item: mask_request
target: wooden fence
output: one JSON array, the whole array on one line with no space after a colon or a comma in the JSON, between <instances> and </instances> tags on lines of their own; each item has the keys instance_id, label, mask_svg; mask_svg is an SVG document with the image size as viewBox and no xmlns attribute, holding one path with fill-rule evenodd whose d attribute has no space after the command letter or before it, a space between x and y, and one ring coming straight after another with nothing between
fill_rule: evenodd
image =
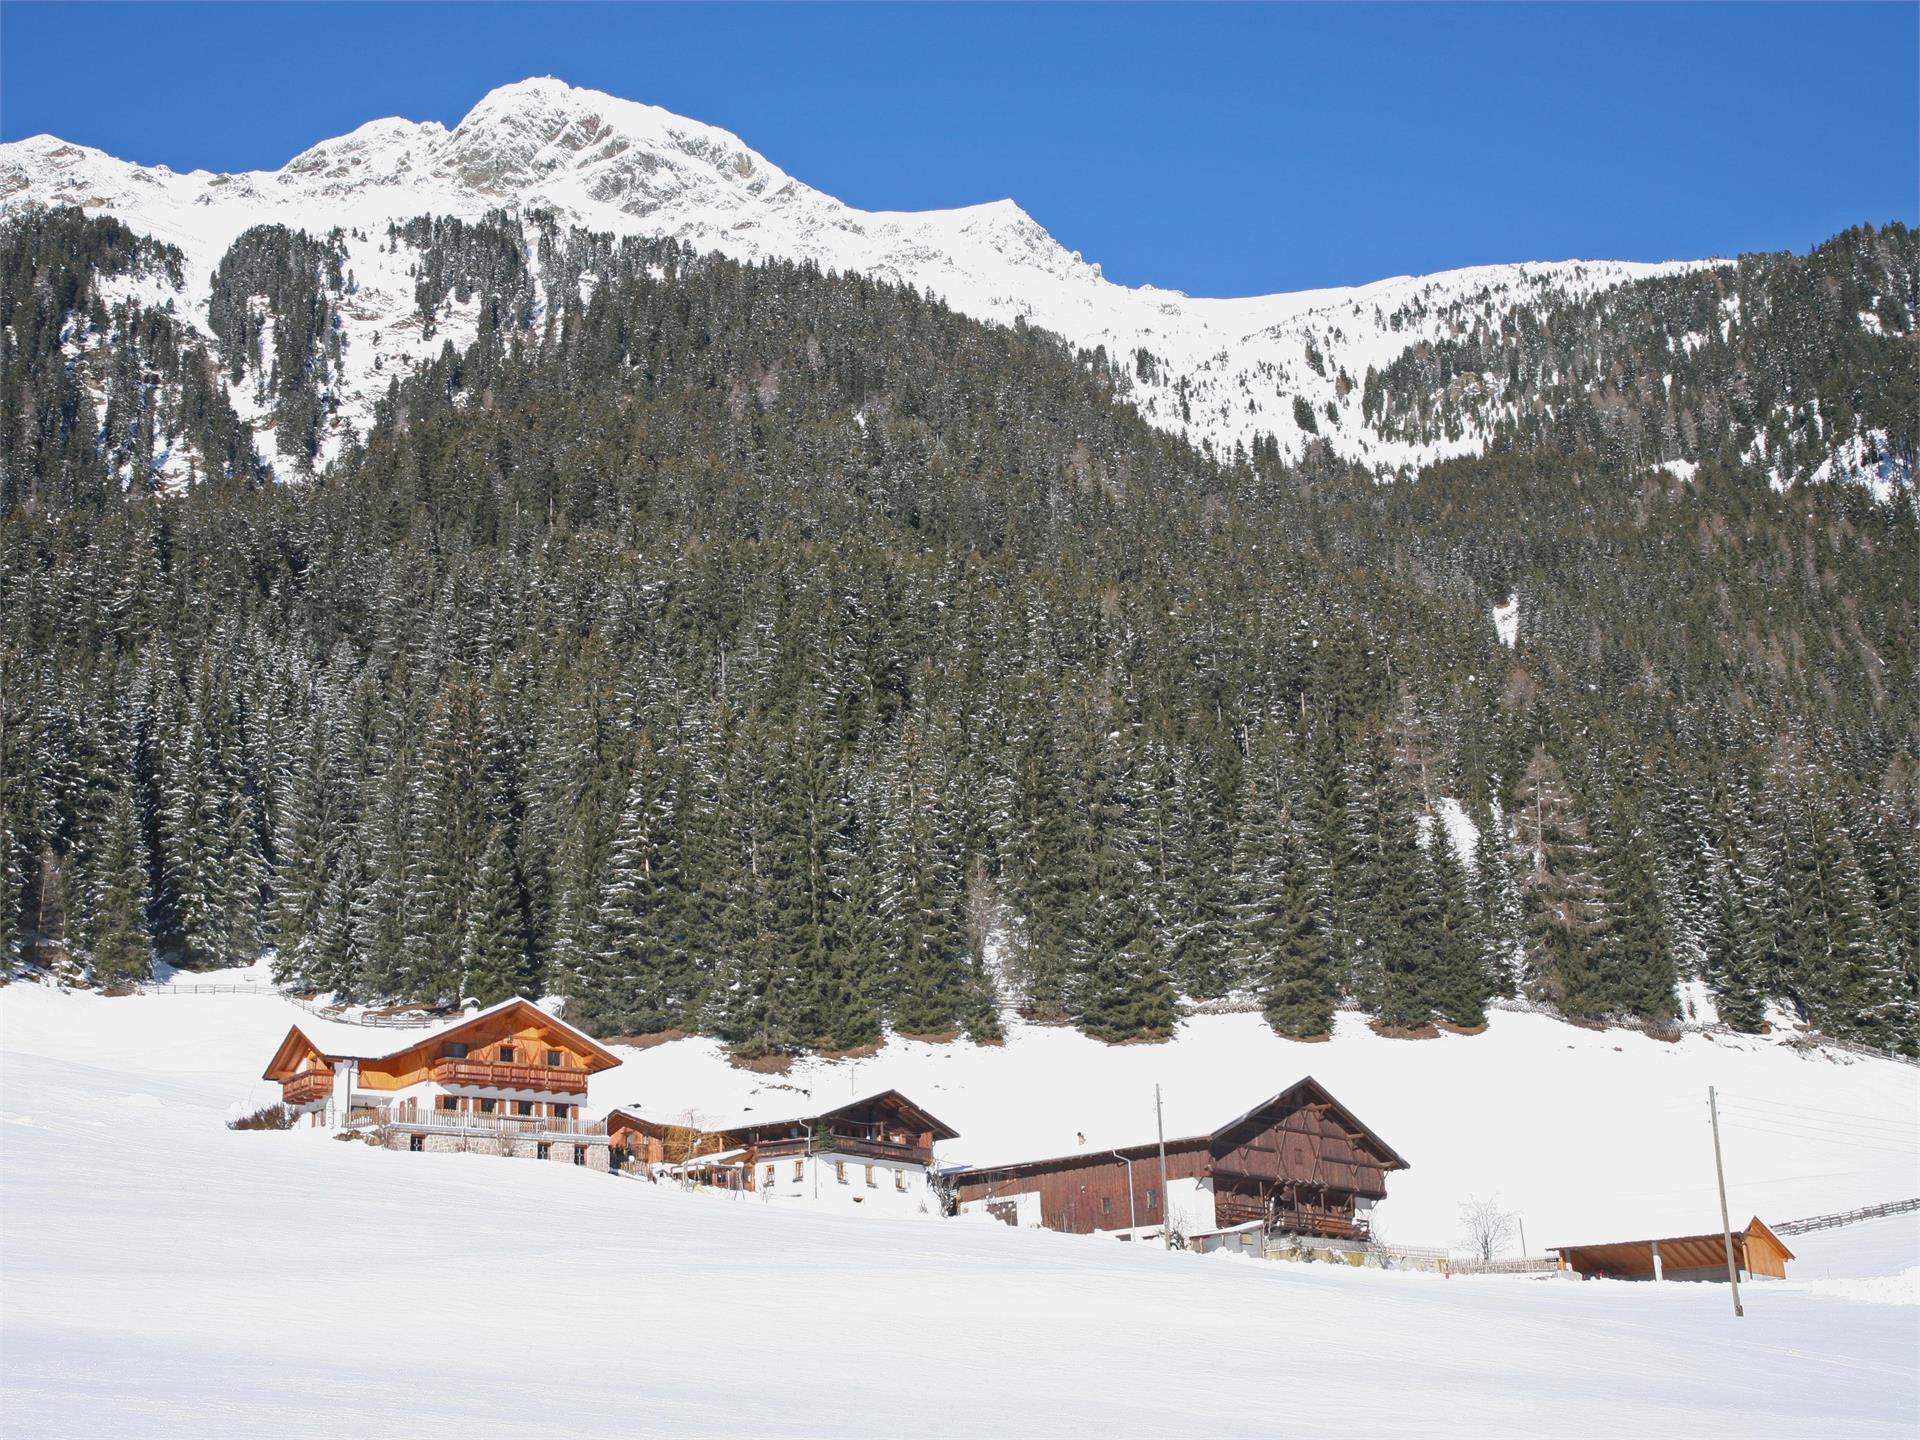
<instances>
[{"instance_id":1,"label":"wooden fence","mask_svg":"<svg viewBox=\"0 0 1920 1440\"><path fill-rule=\"evenodd\" d=\"M1557 1257L1540 1257L1534 1256L1486 1261L1455 1261L1450 1264L1451 1273L1458 1275L1497 1274L1525 1274L1557 1272L1560 1267Z\"/></svg>"},{"instance_id":2,"label":"wooden fence","mask_svg":"<svg viewBox=\"0 0 1920 1440\"><path fill-rule=\"evenodd\" d=\"M319 1017L344 1023L396 1029L426 1028L441 1023L439 1019L412 1014L394 1015L375 1013L352 1014L342 1007L327 1007L286 993L272 986L240 983L198 983L170 984L158 982L148 982L135 987L138 993L149 995L214 994L246 994L277 999Z\"/></svg>"},{"instance_id":3,"label":"wooden fence","mask_svg":"<svg viewBox=\"0 0 1920 1440\"><path fill-rule=\"evenodd\" d=\"M1920 1198L1911 1198L1853 1210L1786 1221L1771 1227L1778 1235L1795 1235L1844 1226L1884 1216L1920 1210Z\"/></svg>"}]
</instances>

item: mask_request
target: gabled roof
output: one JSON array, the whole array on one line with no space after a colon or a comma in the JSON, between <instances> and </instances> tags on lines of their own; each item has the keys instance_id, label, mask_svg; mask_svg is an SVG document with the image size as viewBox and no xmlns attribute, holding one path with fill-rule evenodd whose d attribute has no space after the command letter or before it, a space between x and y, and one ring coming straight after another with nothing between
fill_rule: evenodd
<instances>
[{"instance_id":1,"label":"gabled roof","mask_svg":"<svg viewBox=\"0 0 1920 1440\"><path fill-rule=\"evenodd\" d=\"M1361 1121L1312 1076L1308 1075L1286 1089L1209 1133L1207 1139L1214 1140L1274 1106L1291 1100L1298 1092L1309 1091L1316 1097L1313 1102L1327 1107L1351 1129L1380 1151L1387 1161L1386 1167L1389 1171L1409 1168L1407 1162L1375 1132Z\"/></svg>"},{"instance_id":2,"label":"gabled roof","mask_svg":"<svg viewBox=\"0 0 1920 1440\"><path fill-rule=\"evenodd\" d=\"M330 1063L339 1060L374 1061L390 1059L420 1047L456 1035L516 1009L523 1009L540 1024L564 1033L587 1056L589 1073L619 1066L621 1059L582 1031L521 997L513 997L481 1010L426 1027L393 1028L358 1025L319 1017L308 1017L294 1023L263 1075L264 1080L283 1078L303 1044L312 1048Z\"/></svg>"},{"instance_id":3,"label":"gabled roof","mask_svg":"<svg viewBox=\"0 0 1920 1440\"><path fill-rule=\"evenodd\" d=\"M610 1124L616 1116L649 1130L697 1130L704 1135L727 1135L749 1130L811 1123L825 1120L867 1105L890 1100L938 1140L956 1139L957 1132L896 1089L886 1089L853 1099L838 1105L797 1115L770 1114L764 1115L749 1111L717 1119L702 1119L694 1126L682 1118L663 1118L624 1108L614 1110L607 1116Z\"/></svg>"},{"instance_id":4,"label":"gabled roof","mask_svg":"<svg viewBox=\"0 0 1920 1440\"><path fill-rule=\"evenodd\" d=\"M1698 1242L1709 1242L1714 1246L1724 1246L1725 1240L1722 1231L1716 1229L1698 1234L1663 1236L1647 1236L1622 1240L1571 1245L1554 1245L1546 1248L1561 1253L1603 1251L1648 1247L1656 1243L1671 1249ZM1763 1237L1777 1247L1786 1259L1797 1258L1776 1233L1755 1215L1746 1227L1732 1231L1735 1236Z\"/></svg>"},{"instance_id":5,"label":"gabled roof","mask_svg":"<svg viewBox=\"0 0 1920 1440\"><path fill-rule=\"evenodd\" d=\"M1326 1106L1383 1157L1387 1171L1409 1168L1409 1163L1311 1076L1307 1076L1212 1130L1165 1138L1164 1145L1170 1151L1210 1146L1221 1137L1273 1107L1285 1103L1301 1104L1299 1097L1303 1090L1312 1097L1304 1102ZM1083 1164L1117 1156L1138 1159L1157 1152L1161 1142L1156 1139L1115 1147L1094 1146L1050 1156L960 1167L955 1173L1020 1171L1062 1165Z\"/></svg>"}]
</instances>

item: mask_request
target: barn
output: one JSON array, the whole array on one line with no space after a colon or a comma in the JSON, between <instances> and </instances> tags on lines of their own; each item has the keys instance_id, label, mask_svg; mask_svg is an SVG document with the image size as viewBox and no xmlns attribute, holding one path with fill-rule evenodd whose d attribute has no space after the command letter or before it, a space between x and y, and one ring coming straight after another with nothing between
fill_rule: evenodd
<instances>
[{"instance_id":1,"label":"barn","mask_svg":"<svg viewBox=\"0 0 1920 1440\"><path fill-rule=\"evenodd\" d=\"M1183 1235L1257 1222L1265 1231L1365 1241L1370 1233L1370 1211L1386 1196L1386 1174L1407 1167L1406 1161L1310 1076L1209 1132L1166 1139L1164 1196L1159 1140L1113 1148L949 1171L959 1214L983 1213L1010 1225L1080 1233L1119 1232L1130 1238L1170 1228Z\"/></svg>"},{"instance_id":2,"label":"barn","mask_svg":"<svg viewBox=\"0 0 1920 1440\"><path fill-rule=\"evenodd\" d=\"M1584 1278L1650 1279L1727 1281L1726 1238L1717 1230L1703 1234L1556 1247L1561 1269L1579 1273ZM1755 1216L1745 1228L1731 1233L1735 1261L1742 1279L1756 1275L1784 1279L1786 1262L1795 1258L1775 1232Z\"/></svg>"}]
</instances>

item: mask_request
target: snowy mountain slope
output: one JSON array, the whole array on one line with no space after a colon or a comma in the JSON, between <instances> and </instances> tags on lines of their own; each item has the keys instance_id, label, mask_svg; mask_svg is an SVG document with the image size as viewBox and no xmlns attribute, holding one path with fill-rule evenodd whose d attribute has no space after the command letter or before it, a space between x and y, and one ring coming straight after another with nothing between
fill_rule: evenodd
<instances>
[{"instance_id":1,"label":"snowy mountain slope","mask_svg":"<svg viewBox=\"0 0 1920 1440\"><path fill-rule=\"evenodd\" d=\"M1194 299L1176 291L1111 284L1093 263L1065 250L1012 201L922 213L857 211L791 177L729 133L652 107L543 79L506 86L485 96L455 128L386 118L311 148L277 171L231 175L142 167L44 135L0 147L0 212L31 203L80 206L179 247L188 259L183 307L204 317L207 277L232 241L250 226L276 223L318 234L341 227L357 287L348 308L338 433L363 427L394 368L472 337L455 322L430 342L421 338L406 255L386 246L385 225L424 214L478 218L493 210L549 210L565 224L621 234L664 236L743 259L786 258L924 288L974 317L1006 323L1022 318L1113 357L1147 419L1224 454L1269 434L1283 456L1298 457L1317 434L1339 455L1391 472L1483 449L1506 404L1492 375L1461 425L1412 439L1389 437L1360 416L1361 387L1369 370L1525 305L1584 296L1630 281L1719 263L1578 262L1489 266L1354 287L1235 299Z\"/></svg>"},{"instance_id":2,"label":"snowy mountain slope","mask_svg":"<svg viewBox=\"0 0 1920 1440\"><path fill-rule=\"evenodd\" d=\"M413 1434L430 1429L529 1434L1027 1435L1187 1433L1782 1436L1908 1435L1919 1399L1912 1306L1795 1280L1746 1286L1747 1318L1731 1317L1724 1288L1497 1277L1470 1279L1204 1257L971 1223L843 1216L695 1194L528 1162L377 1151L311 1131L232 1134L221 1123L294 1013L283 1002L242 996L103 998L17 984L0 992L0 1390L8 1432L53 1437ZM1886 1278L1915 1263L1906 1231L1848 1269ZM1792 1061L1808 1103L1828 1103L1841 1068ZM1625 1130L1591 1140L1622 1171L1642 1164ZM1360 1108L1405 1145L1410 1117L1372 1097ZM1509 1143L1513 1165L1547 1169L1537 1148Z\"/></svg>"}]
</instances>

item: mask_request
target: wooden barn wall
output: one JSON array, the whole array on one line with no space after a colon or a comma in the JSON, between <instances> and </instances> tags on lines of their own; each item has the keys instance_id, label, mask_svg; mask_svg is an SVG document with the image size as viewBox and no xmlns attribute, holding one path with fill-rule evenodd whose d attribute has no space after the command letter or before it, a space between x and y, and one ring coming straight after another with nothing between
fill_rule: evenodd
<instances>
[{"instance_id":1,"label":"wooden barn wall","mask_svg":"<svg viewBox=\"0 0 1920 1440\"><path fill-rule=\"evenodd\" d=\"M1228 1148L1216 1149L1215 1169L1242 1173L1267 1179L1315 1184L1377 1198L1385 1196L1385 1168L1337 1119L1315 1107L1302 1107L1280 1115L1256 1118L1258 1128L1236 1132Z\"/></svg>"},{"instance_id":2,"label":"wooden barn wall","mask_svg":"<svg viewBox=\"0 0 1920 1440\"><path fill-rule=\"evenodd\" d=\"M972 1176L961 1179L957 1193L962 1203L1038 1192L1041 1200L1041 1223L1047 1228L1072 1233L1126 1229L1130 1226L1126 1164L1117 1159L1090 1157L1084 1162L988 1178ZM1133 1163L1134 1214L1140 1226L1159 1225L1164 1217L1157 1153ZM1167 1153L1168 1182L1194 1179L1207 1173L1207 1151L1196 1147Z\"/></svg>"}]
</instances>

